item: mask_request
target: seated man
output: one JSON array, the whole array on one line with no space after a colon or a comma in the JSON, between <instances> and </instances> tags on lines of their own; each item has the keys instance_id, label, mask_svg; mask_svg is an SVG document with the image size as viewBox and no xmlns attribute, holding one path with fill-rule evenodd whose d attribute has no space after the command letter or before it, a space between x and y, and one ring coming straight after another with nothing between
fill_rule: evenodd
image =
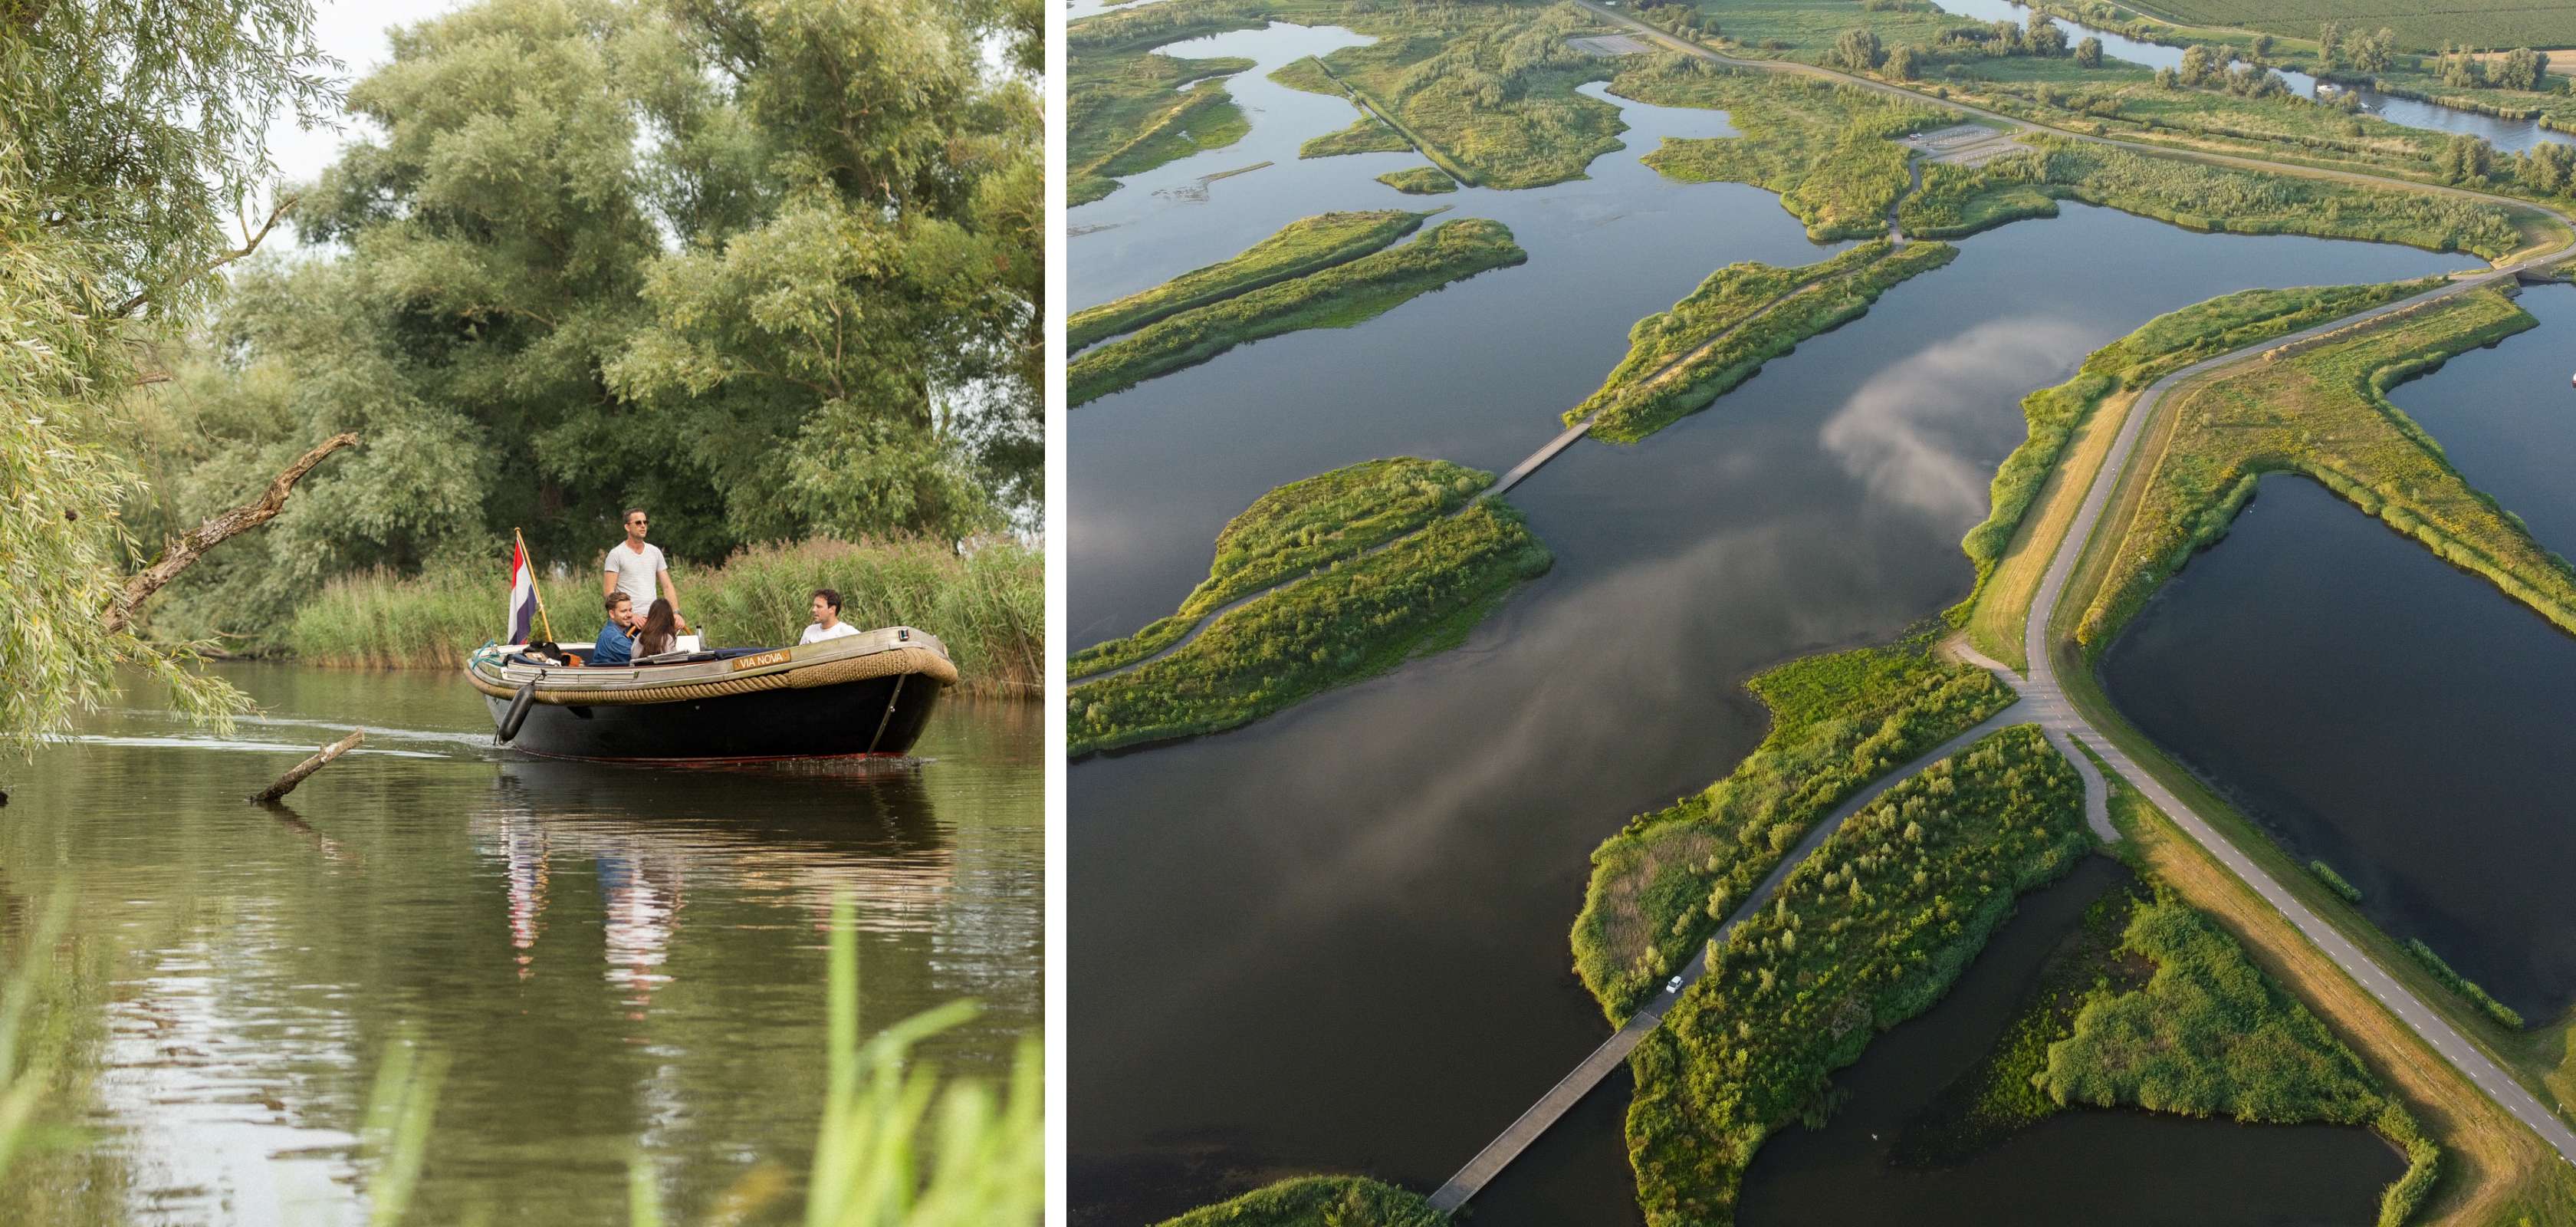
<instances>
[{"instance_id":1,"label":"seated man","mask_svg":"<svg viewBox=\"0 0 2576 1227\"><path fill-rule=\"evenodd\" d=\"M596 638L589 660L591 666L625 665L631 662L634 646L632 637L633 613L631 598L624 591L613 591L604 600L608 621Z\"/></svg>"},{"instance_id":2,"label":"seated man","mask_svg":"<svg viewBox=\"0 0 2576 1227\"><path fill-rule=\"evenodd\" d=\"M840 595L835 589L816 589L811 596L810 610L815 622L805 629L799 641L799 646L860 633L857 629L839 620L839 613L842 601Z\"/></svg>"}]
</instances>

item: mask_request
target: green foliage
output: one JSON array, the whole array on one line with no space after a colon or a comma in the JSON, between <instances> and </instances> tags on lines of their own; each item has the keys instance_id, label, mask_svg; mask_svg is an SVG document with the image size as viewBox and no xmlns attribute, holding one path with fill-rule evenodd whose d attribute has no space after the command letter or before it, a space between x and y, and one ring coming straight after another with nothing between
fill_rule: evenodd
<instances>
[{"instance_id":1,"label":"green foliage","mask_svg":"<svg viewBox=\"0 0 2576 1227\"><path fill-rule=\"evenodd\" d=\"M2119 536L2102 583L2077 628L2077 641L2095 652L2112 639L2167 576L2220 537L2266 472L2290 471L2310 477L2457 565L2486 576L2505 592L2561 626L2576 629L2576 572L2450 467L2435 443L2384 398L2386 388L2438 366L2445 358L2533 326L2535 321L2500 293L2483 289L2302 345L2296 354L2238 364L2176 395L2179 402L2162 408L2174 425Z\"/></svg>"},{"instance_id":2,"label":"green foliage","mask_svg":"<svg viewBox=\"0 0 2576 1227\"><path fill-rule=\"evenodd\" d=\"M1330 212L1295 221L1232 258L1179 275L1163 284L1074 314L1067 322L1066 350L1073 353L1111 336L1137 329L1183 312L1339 264L1379 250L1419 228L1429 214L1395 210Z\"/></svg>"},{"instance_id":3,"label":"green foliage","mask_svg":"<svg viewBox=\"0 0 2576 1227\"><path fill-rule=\"evenodd\" d=\"M1809 237L1818 242L1883 234L1889 211L1908 187L1907 150L1891 138L1953 122L1956 114L1921 102L1790 73L1726 69L1674 53L1648 59L1622 73L1611 85L1620 95L1659 105L1723 108L1739 136L1703 139L1669 138L1644 161L1668 176L1690 182L1727 181L1747 183L1780 193L1782 205L1807 224Z\"/></svg>"},{"instance_id":4,"label":"green foliage","mask_svg":"<svg viewBox=\"0 0 2576 1227\"><path fill-rule=\"evenodd\" d=\"M1730 1222L1742 1174L1769 1133L1794 1119L1822 1112L1831 1072L1858 1059L1875 1033L1931 1008L2012 910L2015 896L2059 876L2092 845L2082 821L2082 782L2033 725L2004 730L1900 783L1830 837L1783 881L1776 906L1762 908L1710 948L1710 972L1683 995L1630 1059L1638 1083L1625 1130L1649 1227Z\"/></svg>"},{"instance_id":5,"label":"green foliage","mask_svg":"<svg viewBox=\"0 0 2576 1227\"><path fill-rule=\"evenodd\" d=\"M1956 239L2024 218L2057 216L2056 196L2038 185L1997 182L1981 168L1945 163L1924 164L1920 188L1907 194L1898 206L1898 223L1908 236L1925 239Z\"/></svg>"},{"instance_id":6,"label":"green foliage","mask_svg":"<svg viewBox=\"0 0 2576 1227\"><path fill-rule=\"evenodd\" d=\"M2438 278L2360 286L2249 290L2216 298L2156 317L2130 334L2088 355L2074 379L2030 394L2021 402L2029 433L2001 464L1992 482L1989 516L1962 539L1962 548L1977 569L1976 586L1960 608L1973 608L2076 428L2110 395L2141 390L2168 374L2202 360L2432 289Z\"/></svg>"},{"instance_id":7,"label":"green foliage","mask_svg":"<svg viewBox=\"0 0 2576 1227\"><path fill-rule=\"evenodd\" d=\"M1389 172L1376 177L1378 181L1407 194L1425 195L1450 193L1458 190L1458 183L1445 172L1434 166L1424 166Z\"/></svg>"},{"instance_id":8,"label":"green foliage","mask_svg":"<svg viewBox=\"0 0 2576 1227\"><path fill-rule=\"evenodd\" d=\"M1434 228L1412 243L1343 263L1172 316L1078 357L1067 368L1067 403L1079 405L1155 377L1215 358L1239 344L1309 328L1357 326L1421 294L1490 269L1524 263L1527 257L1501 222L1468 218Z\"/></svg>"},{"instance_id":9,"label":"green foliage","mask_svg":"<svg viewBox=\"0 0 2576 1227\"><path fill-rule=\"evenodd\" d=\"M1402 457L1364 462L1281 486L1263 495L1219 532L1209 575L1183 601L1174 616L1160 620L1128 638L1106 641L1072 654L1066 676L1076 678L1141 660L1182 637L1203 618L1228 604L1321 567L1352 559L1379 545L1415 531L1459 507L1494 481L1491 473L1436 460Z\"/></svg>"},{"instance_id":10,"label":"green foliage","mask_svg":"<svg viewBox=\"0 0 2576 1227\"><path fill-rule=\"evenodd\" d=\"M808 622L811 590L832 586L844 596L843 620L862 627L911 624L938 636L948 648L968 690L1033 694L1044 682L1044 570L1042 550L1008 540L987 542L962 557L944 543L899 539L856 544L824 540L744 550L721 566L674 570L694 624L701 626L712 644L757 645L792 644ZM501 632L494 566L463 572L438 571L407 578L372 572L330 581L283 629L275 645L310 663L347 666L457 668L473 648ZM584 642L603 625L598 579L585 569L565 579L541 580L541 595L557 639Z\"/></svg>"},{"instance_id":11,"label":"green foliage","mask_svg":"<svg viewBox=\"0 0 2576 1227\"><path fill-rule=\"evenodd\" d=\"M1233 144L1250 129L1228 91L1212 79L1251 69L1253 61L1238 57L1187 59L1165 55L1143 46L1079 53L1069 61L1067 149L1069 207L1089 203L1118 190L1117 177L1135 175L1192 154Z\"/></svg>"},{"instance_id":12,"label":"green foliage","mask_svg":"<svg viewBox=\"0 0 2576 1227\"><path fill-rule=\"evenodd\" d=\"M1411 149L1410 142L1400 133L1372 114L1363 113L1347 128L1308 140L1300 146L1300 159L1375 152L1402 152Z\"/></svg>"},{"instance_id":13,"label":"green foliage","mask_svg":"<svg viewBox=\"0 0 2576 1227\"><path fill-rule=\"evenodd\" d=\"M1573 5L1507 1L1503 3L1414 6L1366 11L1356 5L1339 19L1351 28L1379 39L1371 45L1338 49L1324 61L1338 80L1403 129L1434 162L1467 184L1496 188L1536 187L1580 177L1592 159L1617 148L1623 125L1614 106L1574 93L1576 87L1608 75L1605 62L1567 45L1569 37L1600 30L1600 21Z\"/></svg>"},{"instance_id":14,"label":"green foliage","mask_svg":"<svg viewBox=\"0 0 2576 1227\"><path fill-rule=\"evenodd\" d=\"M1941 659L1922 640L1802 658L1758 676L1746 685L1772 711L1772 725L1762 742L1724 779L1661 810L1639 815L1594 851L1585 903L1571 934L1577 972L1613 1022L1621 1022L1770 872L1785 849L1837 805L1871 781L2010 705L2013 696L1987 671Z\"/></svg>"},{"instance_id":15,"label":"green foliage","mask_svg":"<svg viewBox=\"0 0 2576 1227\"><path fill-rule=\"evenodd\" d=\"M1158 1227L1439 1227L1449 1221L1415 1193L1360 1176L1306 1176L1279 1181L1230 1200L1193 1210L1162 1223Z\"/></svg>"},{"instance_id":16,"label":"green foliage","mask_svg":"<svg viewBox=\"0 0 2576 1227\"><path fill-rule=\"evenodd\" d=\"M2481 46L2500 47L2522 42L2540 46L2565 45L2569 6L2560 0L2460 0L2437 9L2357 3L2353 0L2161 0L2152 7L2175 21L2198 25L2237 27L2302 38L2318 33L2321 22L2336 21L2351 23L2342 33L2347 44L2364 36L2358 25L2364 21L2383 23L2390 50L2430 51L2450 40L2464 38Z\"/></svg>"},{"instance_id":17,"label":"green foliage","mask_svg":"<svg viewBox=\"0 0 2576 1227\"><path fill-rule=\"evenodd\" d=\"M2308 865L2311 874L2349 904L2359 904L2363 897L2361 891L2321 859L2312 859Z\"/></svg>"},{"instance_id":18,"label":"green foliage","mask_svg":"<svg viewBox=\"0 0 2576 1227\"><path fill-rule=\"evenodd\" d=\"M2519 1013L2490 996L2482 987L2462 976L2420 939L2409 939L2406 944L2406 951L2447 987L2470 1002L2494 1020L2510 1030L2520 1031L2525 1024Z\"/></svg>"},{"instance_id":19,"label":"green foliage","mask_svg":"<svg viewBox=\"0 0 2576 1227\"><path fill-rule=\"evenodd\" d=\"M1916 275L1942 267L1957 256L1956 247L1924 241L1891 251L1888 243L1869 243L1825 264L1828 268L1857 256L1840 275L1823 275L1727 325L1661 368L1623 384L1608 384L1566 415L1569 424L1586 412L1597 411L1592 436L1614 442L1634 442L1705 406L1758 372L1764 363L1793 351L1800 342L1861 316L1888 289ZM1793 284L1802 270L1787 270ZM1695 297L1713 288L1705 282ZM1717 291L1721 304L1726 296L1722 285ZM1728 276L1724 269L1712 281Z\"/></svg>"},{"instance_id":20,"label":"green foliage","mask_svg":"<svg viewBox=\"0 0 2576 1227\"><path fill-rule=\"evenodd\" d=\"M1067 742L1071 755L1228 729L1393 667L1417 651L1453 647L1494 602L1516 584L1544 572L1553 560L1510 506L1490 497L1368 554L1283 587L1223 616L1173 653L1133 669L1083 683L1068 692Z\"/></svg>"}]
</instances>

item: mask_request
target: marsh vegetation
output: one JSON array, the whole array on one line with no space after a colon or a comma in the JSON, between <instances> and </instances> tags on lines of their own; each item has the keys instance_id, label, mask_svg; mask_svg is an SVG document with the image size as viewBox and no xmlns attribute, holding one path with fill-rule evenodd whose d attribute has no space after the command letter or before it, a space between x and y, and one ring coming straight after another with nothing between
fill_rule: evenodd
<instances>
[{"instance_id":1,"label":"marsh vegetation","mask_svg":"<svg viewBox=\"0 0 2576 1227\"><path fill-rule=\"evenodd\" d=\"M1430 213L1396 210L1331 212L1294 221L1232 258L1181 274L1162 284L1073 314L1067 322L1066 350L1076 352L1109 337L1134 330L1178 314L1376 252L1418 229Z\"/></svg>"}]
</instances>

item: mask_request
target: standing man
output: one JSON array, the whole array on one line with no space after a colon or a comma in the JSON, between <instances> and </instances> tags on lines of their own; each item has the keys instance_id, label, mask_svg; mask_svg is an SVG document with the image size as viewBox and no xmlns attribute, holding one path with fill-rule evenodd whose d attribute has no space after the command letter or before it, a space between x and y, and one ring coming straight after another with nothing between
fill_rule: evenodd
<instances>
[{"instance_id":1,"label":"standing man","mask_svg":"<svg viewBox=\"0 0 2576 1227\"><path fill-rule=\"evenodd\" d=\"M663 552L647 542L648 516L642 508L633 508L624 513L626 540L608 549L603 576L603 597L623 591L637 610L647 609L657 595L671 602L676 618L679 602ZM686 618L678 618L678 630L687 634Z\"/></svg>"}]
</instances>

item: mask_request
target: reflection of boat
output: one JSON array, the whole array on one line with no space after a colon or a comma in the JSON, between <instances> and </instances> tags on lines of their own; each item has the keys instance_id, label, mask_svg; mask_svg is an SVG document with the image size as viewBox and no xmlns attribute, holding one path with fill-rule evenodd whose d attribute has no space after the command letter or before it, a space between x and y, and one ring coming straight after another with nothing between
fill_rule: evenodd
<instances>
[{"instance_id":1,"label":"reflection of boat","mask_svg":"<svg viewBox=\"0 0 2576 1227\"><path fill-rule=\"evenodd\" d=\"M486 645L468 659L467 678L487 699L500 741L548 757L630 761L715 762L905 754L919 736L941 691L957 682L957 672L938 638L908 627L890 627L791 648L737 649L665 654L631 666L573 667L544 663L517 646Z\"/></svg>"}]
</instances>

